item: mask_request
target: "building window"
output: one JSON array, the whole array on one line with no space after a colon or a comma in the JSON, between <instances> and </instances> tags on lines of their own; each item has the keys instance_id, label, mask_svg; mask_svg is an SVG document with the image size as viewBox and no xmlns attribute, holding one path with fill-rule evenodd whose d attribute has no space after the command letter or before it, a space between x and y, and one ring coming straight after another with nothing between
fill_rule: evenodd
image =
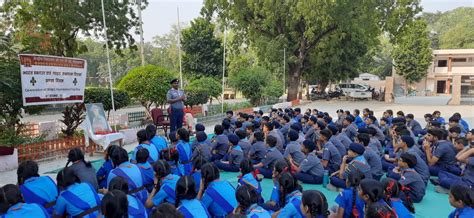
<instances>
[{"instance_id":1,"label":"building window","mask_svg":"<svg viewBox=\"0 0 474 218\"><path fill-rule=\"evenodd\" d=\"M465 58L454 58L453 57L452 62L465 62L468 60Z\"/></svg>"},{"instance_id":2,"label":"building window","mask_svg":"<svg viewBox=\"0 0 474 218\"><path fill-rule=\"evenodd\" d=\"M447 67L447 60L438 60L438 67Z\"/></svg>"}]
</instances>

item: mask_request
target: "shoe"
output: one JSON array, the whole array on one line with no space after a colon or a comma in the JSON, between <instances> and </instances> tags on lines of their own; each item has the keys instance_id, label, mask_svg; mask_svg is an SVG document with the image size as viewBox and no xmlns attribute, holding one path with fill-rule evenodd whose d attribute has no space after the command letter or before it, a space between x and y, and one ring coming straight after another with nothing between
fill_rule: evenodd
<instances>
[{"instance_id":1,"label":"shoe","mask_svg":"<svg viewBox=\"0 0 474 218\"><path fill-rule=\"evenodd\" d=\"M264 178L265 177L261 174L257 174L256 176L258 181L262 181Z\"/></svg>"},{"instance_id":2,"label":"shoe","mask_svg":"<svg viewBox=\"0 0 474 218\"><path fill-rule=\"evenodd\" d=\"M430 178L430 181L433 185L438 186L440 185L440 182L438 178Z\"/></svg>"},{"instance_id":3,"label":"shoe","mask_svg":"<svg viewBox=\"0 0 474 218\"><path fill-rule=\"evenodd\" d=\"M326 188L331 191L336 192L340 192L340 189L337 187L329 183L330 184L327 184Z\"/></svg>"},{"instance_id":4,"label":"shoe","mask_svg":"<svg viewBox=\"0 0 474 218\"><path fill-rule=\"evenodd\" d=\"M438 193L444 194L448 194L449 192L449 190L444 188L440 186L435 186L435 191Z\"/></svg>"}]
</instances>

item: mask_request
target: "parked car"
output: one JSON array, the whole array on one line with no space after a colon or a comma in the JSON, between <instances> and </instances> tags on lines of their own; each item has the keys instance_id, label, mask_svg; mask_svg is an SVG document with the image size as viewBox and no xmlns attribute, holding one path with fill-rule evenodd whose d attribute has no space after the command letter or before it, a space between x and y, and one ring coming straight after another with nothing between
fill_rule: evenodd
<instances>
[{"instance_id":1,"label":"parked car","mask_svg":"<svg viewBox=\"0 0 474 218\"><path fill-rule=\"evenodd\" d=\"M348 93L358 91L369 91L370 89L370 87L366 85L362 84L361 84L343 83L342 84L338 84L337 87L343 91L344 93Z\"/></svg>"}]
</instances>

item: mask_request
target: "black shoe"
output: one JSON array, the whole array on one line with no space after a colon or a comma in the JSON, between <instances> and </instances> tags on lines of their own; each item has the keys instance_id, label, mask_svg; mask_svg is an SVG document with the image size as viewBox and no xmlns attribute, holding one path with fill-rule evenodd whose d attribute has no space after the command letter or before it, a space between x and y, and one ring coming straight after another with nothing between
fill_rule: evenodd
<instances>
[{"instance_id":1,"label":"black shoe","mask_svg":"<svg viewBox=\"0 0 474 218\"><path fill-rule=\"evenodd\" d=\"M433 185L438 186L440 185L440 183L439 179L435 178L431 178L430 181Z\"/></svg>"}]
</instances>

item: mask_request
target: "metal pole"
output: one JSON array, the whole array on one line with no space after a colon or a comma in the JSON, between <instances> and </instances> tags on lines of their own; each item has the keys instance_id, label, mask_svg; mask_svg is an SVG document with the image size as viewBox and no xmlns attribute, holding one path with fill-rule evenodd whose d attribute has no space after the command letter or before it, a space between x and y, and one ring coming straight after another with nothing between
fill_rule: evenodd
<instances>
[{"instance_id":1,"label":"metal pole","mask_svg":"<svg viewBox=\"0 0 474 218\"><path fill-rule=\"evenodd\" d=\"M142 13L141 6L142 0L138 0L137 2L138 6L138 14L140 22L140 38L141 56L141 65L144 66L145 66L144 48L144 43L143 30Z\"/></svg>"},{"instance_id":2,"label":"metal pole","mask_svg":"<svg viewBox=\"0 0 474 218\"><path fill-rule=\"evenodd\" d=\"M225 83L225 79L226 59L226 27L224 27L224 41L223 58L223 66L222 83L222 100L221 113L224 113L224 99Z\"/></svg>"},{"instance_id":3,"label":"metal pole","mask_svg":"<svg viewBox=\"0 0 474 218\"><path fill-rule=\"evenodd\" d=\"M283 53L283 89L285 94L286 88L286 79L285 81L286 73L286 48L284 48Z\"/></svg>"},{"instance_id":4,"label":"metal pole","mask_svg":"<svg viewBox=\"0 0 474 218\"><path fill-rule=\"evenodd\" d=\"M109 78L109 83L111 96L112 110L112 117L114 117L115 109L114 97L113 92L113 85L111 71L111 67L109 49L108 42L107 29L105 17L104 0L101 0L102 12L103 17L104 33L106 49L107 59L108 68ZM114 129L116 132L116 128L114 125Z\"/></svg>"},{"instance_id":5,"label":"metal pole","mask_svg":"<svg viewBox=\"0 0 474 218\"><path fill-rule=\"evenodd\" d=\"M180 28L179 11L179 7L177 7L177 18L178 26L177 24L178 30L178 50L179 62L179 66L180 84L180 88L183 89L183 85L182 70L181 50L180 33Z\"/></svg>"}]
</instances>

